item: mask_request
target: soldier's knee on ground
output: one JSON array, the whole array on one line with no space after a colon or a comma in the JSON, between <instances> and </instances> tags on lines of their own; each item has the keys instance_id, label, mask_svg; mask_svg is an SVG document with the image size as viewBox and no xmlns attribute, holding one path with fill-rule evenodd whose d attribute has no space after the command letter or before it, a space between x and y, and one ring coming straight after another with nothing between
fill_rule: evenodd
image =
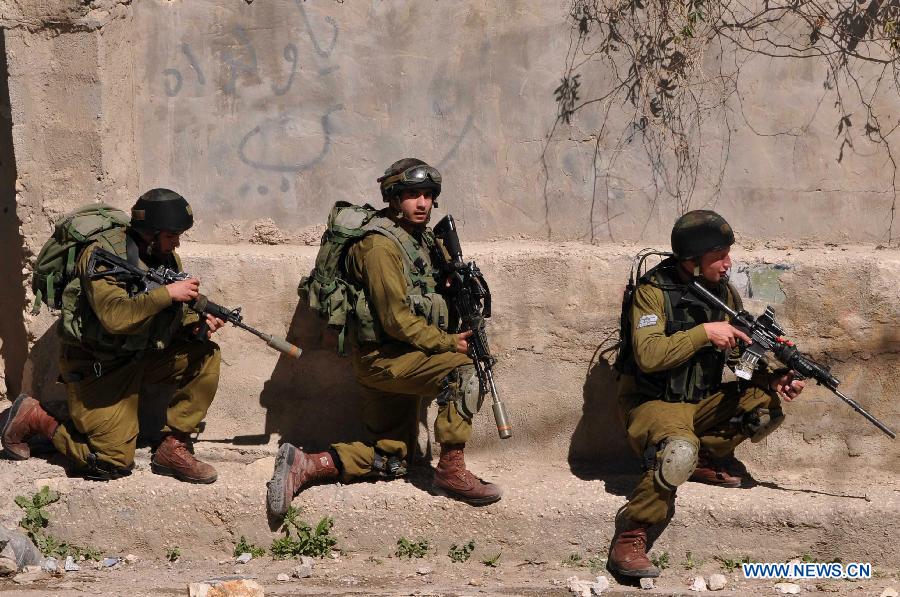
<instances>
[{"instance_id":1,"label":"soldier's knee on ground","mask_svg":"<svg viewBox=\"0 0 900 597\"><path fill-rule=\"evenodd\" d=\"M671 436L666 438L658 446L649 446L645 455L645 467L654 469L654 480L658 486L671 491L688 480L696 467L698 456L698 447L696 441L685 437Z\"/></svg>"},{"instance_id":2,"label":"soldier's knee on ground","mask_svg":"<svg viewBox=\"0 0 900 597\"><path fill-rule=\"evenodd\" d=\"M467 420L471 421L475 414L480 411L484 400L484 395L473 364L459 366L446 376L441 382L441 389L436 398L437 405L442 406L451 402L455 402L459 413Z\"/></svg>"}]
</instances>

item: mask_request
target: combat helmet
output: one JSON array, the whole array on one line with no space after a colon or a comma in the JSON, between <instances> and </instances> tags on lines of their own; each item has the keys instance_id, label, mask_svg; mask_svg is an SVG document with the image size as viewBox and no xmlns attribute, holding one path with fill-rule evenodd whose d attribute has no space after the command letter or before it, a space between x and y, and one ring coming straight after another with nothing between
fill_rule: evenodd
<instances>
[{"instance_id":1,"label":"combat helmet","mask_svg":"<svg viewBox=\"0 0 900 597\"><path fill-rule=\"evenodd\" d=\"M441 191L442 177L438 170L421 160L414 158L405 158L395 162L388 167L382 176L377 179L380 184L380 189L384 203L400 195L401 190L410 189L430 189L433 194L434 206L437 207L437 199Z\"/></svg>"},{"instance_id":2,"label":"combat helmet","mask_svg":"<svg viewBox=\"0 0 900 597\"><path fill-rule=\"evenodd\" d=\"M723 249L734 244L735 240L734 233L731 227L723 217L711 210L693 210L684 214L675 222L671 234L671 244L672 250L678 260L683 261L700 257L706 253Z\"/></svg>"},{"instance_id":3,"label":"combat helmet","mask_svg":"<svg viewBox=\"0 0 900 597\"><path fill-rule=\"evenodd\" d=\"M181 195L171 190L163 188L154 188L140 196L132 208L130 226L134 229L143 232L155 234L161 231L180 233L185 231L193 226L193 215L190 205Z\"/></svg>"}]
</instances>

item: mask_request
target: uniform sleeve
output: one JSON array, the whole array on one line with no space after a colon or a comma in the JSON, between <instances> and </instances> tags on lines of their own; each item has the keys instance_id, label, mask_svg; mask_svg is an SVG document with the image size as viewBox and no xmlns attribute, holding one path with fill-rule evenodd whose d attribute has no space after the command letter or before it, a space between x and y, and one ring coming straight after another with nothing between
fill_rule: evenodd
<instances>
[{"instance_id":1,"label":"uniform sleeve","mask_svg":"<svg viewBox=\"0 0 900 597\"><path fill-rule=\"evenodd\" d=\"M631 314L632 335L635 360L642 371L649 373L665 371L682 364L688 360L702 347L708 343L706 332L702 325L698 325L688 330L677 332L669 336L665 336L665 325L666 321L663 292L650 284L641 284L635 293Z\"/></svg>"},{"instance_id":2,"label":"uniform sleeve","mask_svg":"<svg viewBox=\"0 0 900 597\"><path fill-rule=\"evenodd\" d=\"M386 333L393 338L428 353L454 352L456 345L456 335L445 332L422 317L412 313L406 301L407 291L402 256L392 241L378 234L371 234L352 247L348 255L348 269L355 278L361 282L372 310Z\"/></svg>"},{"instance_id":3,"label":"uniform sleeve","mask_svg":"<svg viewBox=\"0 0 900 597\"><path fill-rule=\"evenodd\" d=\"M130 297L124 287L110 277L100 278L92 280L88 278L87 269L90 254L95 248L90 247L82 253L76 267L76 271L81 281L82 287L90 305L105 330L112 334L133 334L141 330L143 326L148 325L151 319L160 312L171 305L172 301L165 287L159 287L149 292Z\"/></svg>"}]
</instances>

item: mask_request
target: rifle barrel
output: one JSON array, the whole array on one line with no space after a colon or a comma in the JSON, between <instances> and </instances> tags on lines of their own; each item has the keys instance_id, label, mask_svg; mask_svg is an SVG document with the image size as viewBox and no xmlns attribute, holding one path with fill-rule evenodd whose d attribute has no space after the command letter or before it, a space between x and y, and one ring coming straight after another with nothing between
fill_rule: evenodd
<instances>
[{"instance_id":1,"label":"rifle barrel","mask_svg":"<svg viewBox=\"0 0 900 597\"><path fill-rule=\"evenodd\" d=\"M871 414L856 401L834 388L830 388L832 392L854 409L858 413L863 416L892 439L896 439L896 433L889 428L883 423Z\"/></svg>"}]
</instances>

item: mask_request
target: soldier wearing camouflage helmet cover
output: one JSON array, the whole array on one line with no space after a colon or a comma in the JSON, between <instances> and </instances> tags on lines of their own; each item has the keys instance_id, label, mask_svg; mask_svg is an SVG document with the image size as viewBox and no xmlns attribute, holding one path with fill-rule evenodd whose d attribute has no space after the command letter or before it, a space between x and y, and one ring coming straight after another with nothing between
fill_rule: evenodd
<instances>
[{"instance_id":1,"label":"soldier wearing camouflage helmet cover","mask_svg":"<svg viewBox=\"0 0 900 597\"><path fill-rule=\"evenodd\" d=\"M181 262L174 250L179 246L181 234L193 225L193 214L186 200L176 192L158 187L142 195L132 207L130 225L105 231L77 255L76 276L63 291L61 319L58 328L61 337L60 372L66 385L70 420L55 421L35 399L22 395L15 401L1 435L6 456L20 460L30 456L27 440L36 434L45 437L89 479L106 480L128 475L133 467L138 428L138 405L142 387L147 384L171 384L176 387L167 409L162 438L151 459L151 471L195 483L211 483L217 479L215 468L194 458L190 438L204 418L217 390L220 360L219 349L214 342L193 337L199 318L184 305L198 296L199 279L188 279L133 295L123 283L111 277L89 278L87 270L92 252L100 247L144 268L163 266L181 272ZM207 317L210 334L223 325L222 320Z\"/></svg>"},{"instance_id":2,"label":"soldier wearing camouflage helmet cover","mask_svg":"<svg viewBox=\"0 0 900 597\"><path fill-rule=\"evenodd\" d=\"M449 334L447 317L431 315L448 309L437 289L440 273L432 251L439 246L427 225L441 190L442 179L439 171L420 160L408 157L391 164L379 180L382 199L388 205L369 221L370 231L349 247L343 264L349 280L365 298L368 310L356 309L348 333L353 349L353 367L356 378L366 392L361 415L370 440L334 444L326 452L308 453L285 442L279 450L272 479L268 485L267 507L271 515L283 516L295 495L310 483L329 479L392 478L405 474L415 435L421 398L437 399L439 407L434 436L442 448L432 487L438 493L478 506L498 501L502 494L496 485L482 481L466 468L463 450L472 433L472 421L457 406L467 393L480 390L468 350L469 332Z\"/></svg>"},{"instance_id":3,"label":"soldier wearing camouflage helmet cover","mask_svg":"<svg viewBox=\"0 0 900 597\"><path fill-rule=\"evenodd\" d=\"M630 445L642 459L645 472L616 519L616 530L609 553L608 568L612 573L628 577L656 577L660 573L647 556L647 528L664 522L672 514L677 486L689 480L725 487L739 487L742 479L728 470L736 446L747 438L757 442L773 430L784 420L780 399L791 400L801 392L804 384L785 371L770 371L763 365L748 382L723 382L723 368L737 358L736 343L750 338L730 324L725 313L712 309L691 294L687 286L696 279L733 308L740 309L740 297L726 279L731 268L730 247L735 241L733 230L720 214L707 210L694 210L675 221L670 241L674 254L639 278L622 334L631 344L620 348L618 397Z\"/></svg>"}]
</instances>

